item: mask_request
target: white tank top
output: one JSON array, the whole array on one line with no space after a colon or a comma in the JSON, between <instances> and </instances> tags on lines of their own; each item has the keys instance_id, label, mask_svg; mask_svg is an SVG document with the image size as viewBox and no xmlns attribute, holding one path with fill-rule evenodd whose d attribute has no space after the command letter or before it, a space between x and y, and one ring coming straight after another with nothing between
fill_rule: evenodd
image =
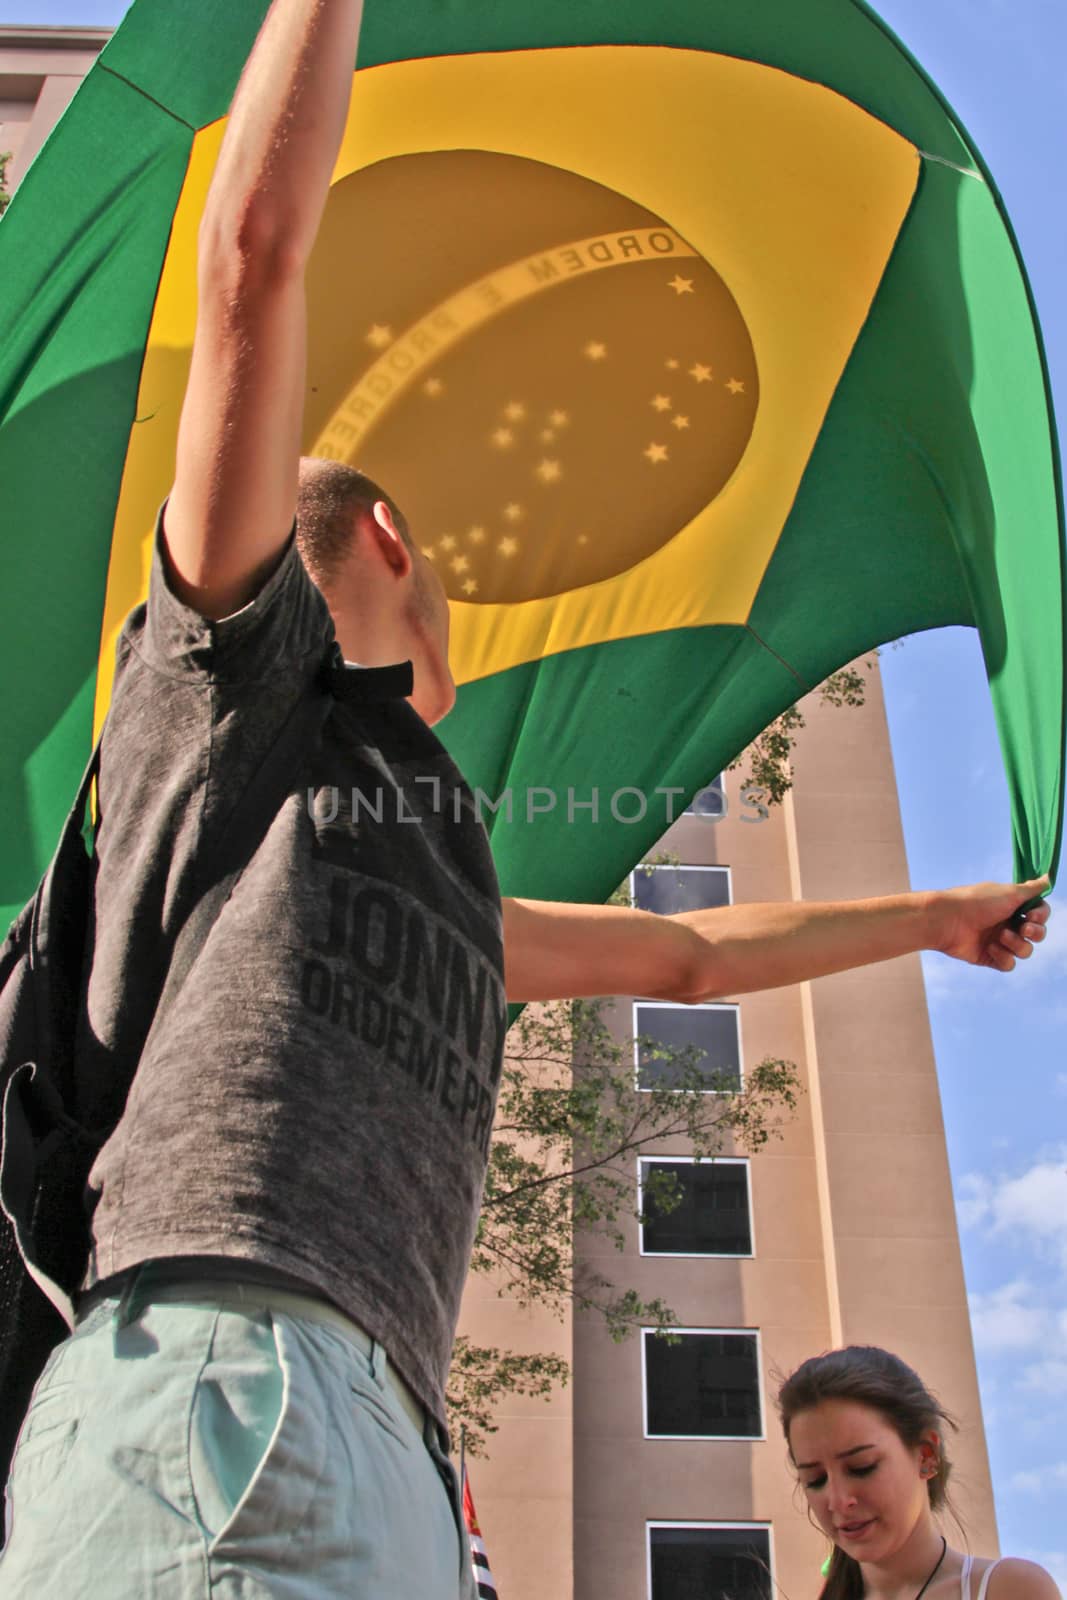
<instances>
[{"instance_id":1,"label":"white tank top","mask_svg":"<svg viewBox=\"0 0 1067 1600\"><path fill-rule=\"evenodd\" d=\"M968 1553L964 1558L960 1582L961 1600L972 1600L970 1579L973 1565L973 1557ZM976 1600L986 1600L986 1593L990 1577L995 1568L999 1564L999 1560L994 1560L983 1573L978 1590Z\"/></svg>"}]
</instances>

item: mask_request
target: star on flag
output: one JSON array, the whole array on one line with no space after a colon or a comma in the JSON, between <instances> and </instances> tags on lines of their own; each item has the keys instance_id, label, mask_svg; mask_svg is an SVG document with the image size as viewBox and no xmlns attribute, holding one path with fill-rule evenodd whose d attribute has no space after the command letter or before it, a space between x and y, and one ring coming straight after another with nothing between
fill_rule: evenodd
<instances>
[{"instance_id":1,"label":"star on flag","mask_svg":"<svg viewBox=\"0 0 1067 1600\"><path fill-rule=\"evenodd\" d=\"M689 495L688 481L703 470L705 452L717 450L720 432L737 426L723 415L728 395L732 417L741 416L757 383L737 361L730 345L718 346L718 333L701 322L704 282L671 267L673 278L659 277L673 292L660 300L666 337L624 351L615 322L601 322L597 336L569 340L569 351L548 365L539 349L530 367L513 363L499 369L502 380L486 414L483 383L421 374L414 381L415 393L439 400L433 411L457 442L456 427L481 448L483 470L459 496L446 491L436 514L441 518L424 552L444 578L453 601L493 602L526 589L528 556L536 583L542 545L558 540L560 560L582 581L599 570L601 507L596 474L587 472L587 455L613 461L616 475L639 474L633 488L640 498L641 459L653 467L669 466L656 485L670 495ZM378 352L399 348L396 315L384 310L362 338ZM605 364L613 354L609 385L588 367ZM648 441L649 409L659 436ZM530 504L504 496L529 493ZM716 371L747 375L715 378ZM675 306L687 294L693 305ZM684 375L697 387L685 390Z\"/></svg>"}]
</instances>

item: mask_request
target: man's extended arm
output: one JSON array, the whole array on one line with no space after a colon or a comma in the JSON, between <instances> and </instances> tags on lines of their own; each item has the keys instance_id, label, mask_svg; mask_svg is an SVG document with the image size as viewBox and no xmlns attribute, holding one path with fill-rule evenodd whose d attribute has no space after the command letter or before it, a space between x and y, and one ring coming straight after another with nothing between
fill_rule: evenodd
<instances>
[{"instance_id":1,"label":"man's extended arm","mask_svg":"<svg viewBox=\"0 0 1067 1600\"><path fill-rule=\"evenodd\" d=\"M166 510L165 534L172 579L180 595L206 617L226 616L248 601L273 569L289 537L295 513L306 365L305 268L319 225L345 124L363 0L275 0L250 55L235 97L200 227L198 267L198 317L189 379L179 430L175 483Z\"/></svg>"},{"instance_id":2,"label":"man's extended arm","mask_svg":"<svg viewBox=\"0 0 1067 1600\"><path fill-rule=\"evenodd\" d=\"M513 900L504 902L504 938L508 1000L516 1001L630 993L691 1003L797 983L924 949L937 949L963 960L1008 971L1042 939L1050 908L1038 905L1017 928L1011 923L1017 909L1048 888L1046 879L1019 885L984 884L968 888L835 903L744 904L666 916L629 909Z\"/></svg>"}]
</instances>

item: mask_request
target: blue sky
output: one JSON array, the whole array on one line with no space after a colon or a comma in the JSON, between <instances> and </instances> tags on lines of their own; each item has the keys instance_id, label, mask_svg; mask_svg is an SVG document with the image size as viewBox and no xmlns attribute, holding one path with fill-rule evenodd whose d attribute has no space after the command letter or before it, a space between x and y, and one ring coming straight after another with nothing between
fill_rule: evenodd
<instances>
[{"instance_id":1,"label":"blue sky","mask_svg":"<svg viewBox=\"0 0 1067 1600\"><path fill-rule=\"evenodd\" d=\"M1058 1533L1067 1487L1067 915L1062 911L1039 958L1006 980L931 956L925 964L1003 1549L1044 1561L1067 1593L1067 1531ZM1062 0L881 0L878 9L943 90L982 152L1005 198L1028 268L1042 322L1059 416L1067 417L1067 319L1061 290L1067 275L1067 141L1063 129L1063 63L1067 56L1067 7ZM1007 794L976 635L954 628L912 639L881 658L912 879L915 888L1007 875L1011 865ZM116 24L127 7L106 0L0 0L0 22Z\"/></svg>"}]
</instances>

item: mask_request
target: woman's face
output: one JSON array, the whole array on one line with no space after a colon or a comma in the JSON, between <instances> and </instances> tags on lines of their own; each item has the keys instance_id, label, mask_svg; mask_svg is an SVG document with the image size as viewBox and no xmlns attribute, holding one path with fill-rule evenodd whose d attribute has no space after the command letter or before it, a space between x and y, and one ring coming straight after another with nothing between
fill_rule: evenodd
<instances>
[{"instance_id":1,"label":"woman's face","mask_svg":"<svg viewBox=\"0 0 1067 1600\"><path fill-rule=\"evenodd\" d=\"M915 1447L906 1446L888 1419L878 1410L854 1401L828 1400L795 1416L790 1428L790 1446L797 1472L812 1512L823 1531L849 1555L862 1562L882 1562L902 1548L919 1524L931 1517L924 1469L937 1465L938 1437L932 1432Z\"/></svg>"}]
</instances>

